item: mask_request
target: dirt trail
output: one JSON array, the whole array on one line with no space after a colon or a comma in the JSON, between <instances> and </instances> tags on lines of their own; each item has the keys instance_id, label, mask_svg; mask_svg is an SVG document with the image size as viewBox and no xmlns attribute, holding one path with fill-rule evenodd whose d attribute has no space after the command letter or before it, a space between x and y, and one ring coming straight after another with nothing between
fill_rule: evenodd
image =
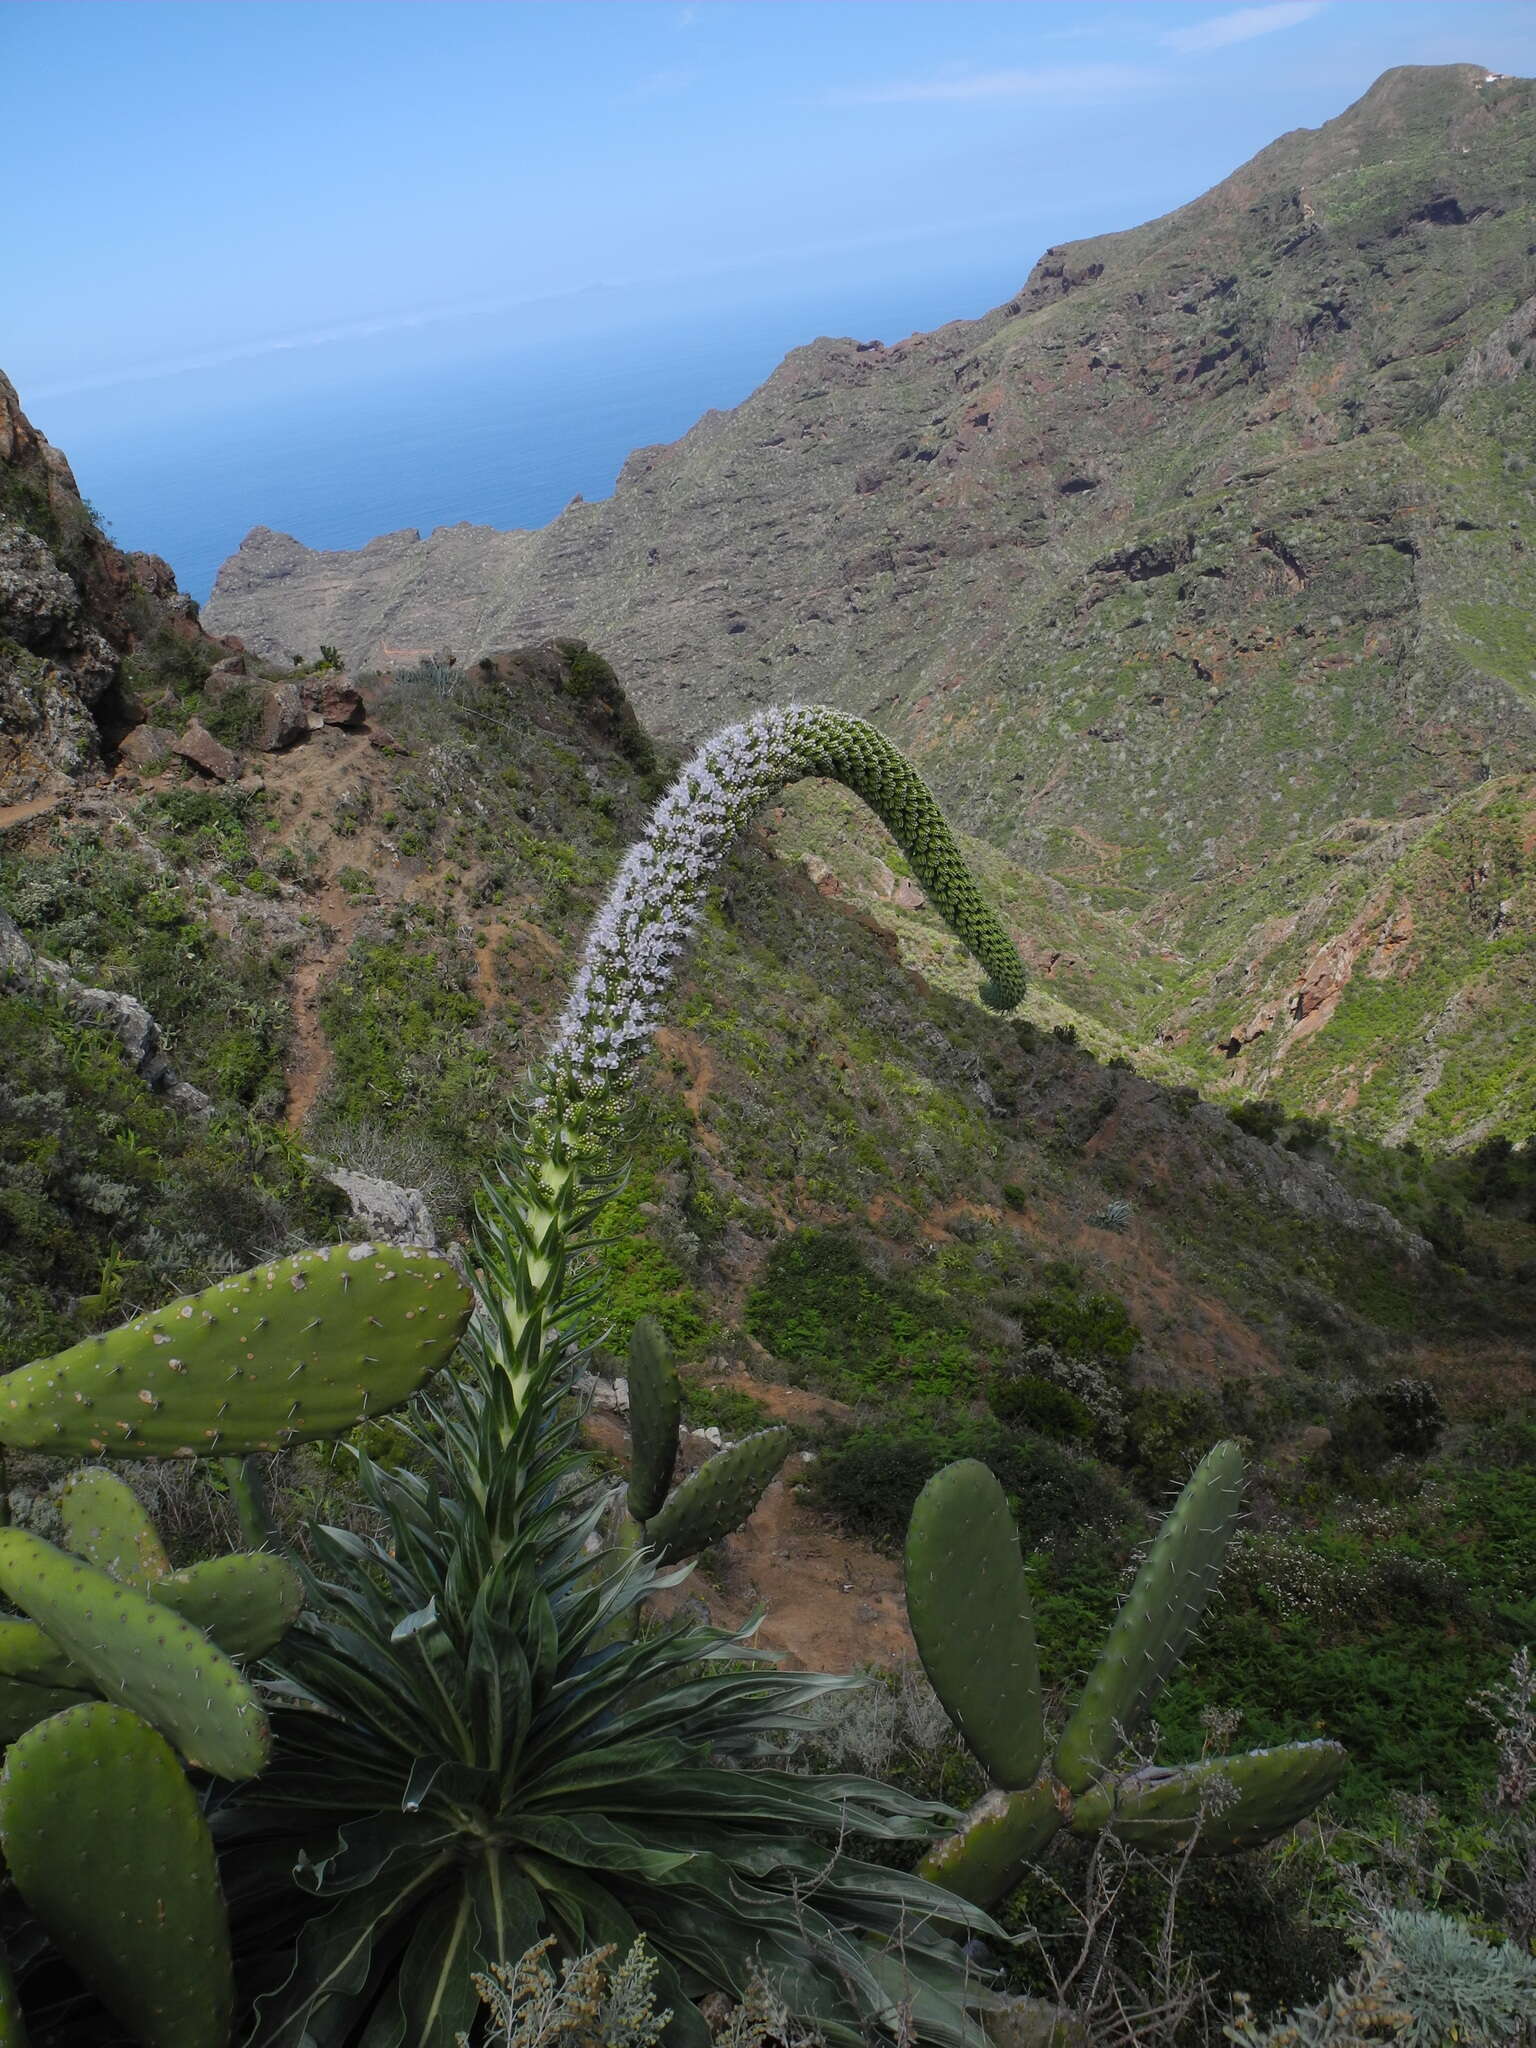
<instances>
[{"instance_id":1,"label":"dirt trail","mask_svg":"<svg viewBox=\"0 0 1536 2048\"><path fill-rule=\"evenodd\" d=\"M53 794L6 806L0 806L0 833L45 815L58 808L64 799L60 794Z\"/></svg>"}]
</instances>

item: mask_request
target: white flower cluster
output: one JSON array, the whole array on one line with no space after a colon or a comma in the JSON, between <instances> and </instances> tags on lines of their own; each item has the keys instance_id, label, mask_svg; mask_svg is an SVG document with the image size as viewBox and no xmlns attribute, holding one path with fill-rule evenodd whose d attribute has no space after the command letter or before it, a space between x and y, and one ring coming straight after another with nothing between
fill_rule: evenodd
<instances>
[{"instance_id":1,"label":"white flower cluster","mask_svg":"<svg viewBox=\"0 0 1536 2048\"><path fill-rule=\"evenodd\" d=\"M824 715L809 707L791 706L771 710L716 734L691 760L653 812L644 836L632 847L588 936L584 958L549 1057L547 1084L584 1098L612 1090L645 1051L662 1016L665 998L695 935L710 884L737 834L764 803L798 775Z\"/></svg>"}]
</instances>

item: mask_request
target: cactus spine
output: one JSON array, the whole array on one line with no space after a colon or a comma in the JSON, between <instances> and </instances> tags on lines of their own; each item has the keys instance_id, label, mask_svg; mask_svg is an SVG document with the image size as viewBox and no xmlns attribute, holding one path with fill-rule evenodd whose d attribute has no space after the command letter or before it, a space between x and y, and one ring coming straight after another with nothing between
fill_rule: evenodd
<instances>
[{"instance_id":1,"label":"cactus spine","mask_svg":"<svg viewBox=\"0 0 1536 2048\"><path fill-rule=\"evenodd\" d=\"M144 2048L228 2048L233 1998L228 1932L211 1839L196 1798L166 1741L126 1709L93 1702L53 1716L11 1744L0 1779L0 1840L11 1876L26 1903L92 1990Z\"/></svg>"},{"instance_id":2,"label":"cactus spine","mask_svg":"<svg viewBox=\"0 0 1536 2048\"><path fill-rule=\"evenodd\" d=\"M957 1833L928 1853L919 1872L975 1903L989 1906L1002 1898L1063 1826L1082 1836L1109 1829L1150 1849L1195 1844L1206 1852L1225 1853L1265 1841L1305 1816L1338 1783L1346 1758L1338 1744L1312 1742L1176 1767L1146 1767L1118 1776L1112 1767L1188 1643L1213 1589L1240 1510L1242 1461L1237 1445L1223 1442L1203 1459L1145 1559L1047 1768L1027 1579L1003 1493L991 1472L973 1460L950 1466L930 1480L914 1509L906 1551L907 1602L919 1653L936 1693L995 1782Z\"/></svg>"}]
</instances>

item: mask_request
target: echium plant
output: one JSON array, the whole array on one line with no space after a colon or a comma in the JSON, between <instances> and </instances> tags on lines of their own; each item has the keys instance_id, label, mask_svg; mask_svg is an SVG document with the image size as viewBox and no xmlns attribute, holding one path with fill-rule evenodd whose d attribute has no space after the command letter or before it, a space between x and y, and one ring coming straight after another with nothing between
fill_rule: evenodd
<instances>
[{"instance_id":1,"label":"echium plant","mask_svg":"<svg viewBox=\"0 0 1536 2048\"><path fill-rule=\"evenodd\" d=\"M712 882L733 841L761 807L791 783L809 776L838 780L867 803L899 844L931 902L985 969L982 999L996 1009L1013 1009L1025 993L1025 974L1013 943L978 889L928 787L889 740L864 721L821 707L788 706L726 729L703 746L658 805L641 840L632 848L595 923L547 1065L546 1104L610 1101L648 1048L670 988L691 943Z\"/></svg>"},{"instance_id":2,"label":"echium plant","mask_svg":"<svg viewBox=\"0 0 1536 2048\"><path fill-rule=\"evenodd\" d=\"M861 720L799 707L760 716L706 744L657 808L598 917L555 1045L513 1116L507 1160L482 1190L473 1248L478 1294L456 1386L419 1399L402 1429L410 1456L390 1470L358 1458L377 1533L315 1530L304 1614L272 1661L281 1674L272 1767L224 1800L219 1818L258 2048L445 2048L483 2024L473 1982L553 1934L563 1957L646 1937L675 2044L709 2040L699 2001L715 1990L741 1999L761 1971L831 2044L894 2038L977 2044L985 1995L966 1966L965 1942L991 1928L981 1910L936 1884L840 1851L849 1835L921 1849L943 1834L947 1811L867 1780L786 1772L781 1759L824 1693L854 1681L777 1670L740 1635L680 1620L638 1632L633 1617L713 1529L732 1526L779 1462L777 1440L749 1453L762 1471L715 1473L668 1496L675 1425L661 1356L645 1411L655 1428L629 1490L639 1540L593 1549L610 1497L583 1449L577 1387L601 1308L586 1249L620 1175L626 1096L729 844L761 804L800 775L834 776L864 797L893 831L931 899L982 961L996 1005L1016 1004L1025 982L1016 951L975 888L933 798L891 745Z\"/></svg>"}]
</instances>

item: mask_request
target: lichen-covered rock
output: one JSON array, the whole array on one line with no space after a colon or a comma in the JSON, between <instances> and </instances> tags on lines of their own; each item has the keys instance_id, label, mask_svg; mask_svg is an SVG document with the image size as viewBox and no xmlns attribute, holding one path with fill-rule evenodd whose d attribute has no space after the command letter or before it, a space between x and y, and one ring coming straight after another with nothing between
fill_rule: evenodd
<instances>
[{"instance_id":1,"label":"lichen-covered rock","mask_svg":"<svg viewBox=\"0 0 1536 2048\"><path fill-rule=\"evenodd\" d=\"M423 1192L376 1177L338 1167L324 1166L324 1177L344 1193L354 1215L375 1239L402 1245L437 1248L439 1237Z\"/></svg>"},{"instance_id":2,"label":"lichen-covered rock","mask_svg":"<svg viewBox=\"0 0 1536 2048\"><path fill-rule=\"evenodd\" d=\"M176 1110L201 1117L210 1113L214 1104L202 1091L179 1079L165 1051L161 1030L145 1006L135 998L122 992L86 986L77 980L62 963L39 956L13 919L0 909L0 988L48 988L58 993L80 1017L107 1026L120 1041L141 1078Z\"/></svg>"},{"instance_id":3,"label":"lichen-covered rock","mask_svg":"<svg viewBox=\"0 0 1536 2048\"><path fill-rule=\"evenodd\" d=\"M164 766L172 757L176 736L170 729L150 724L135 726L124 738L118 749L118 763L140 771L151 771Z\"/></svg>"}]
</instances>

